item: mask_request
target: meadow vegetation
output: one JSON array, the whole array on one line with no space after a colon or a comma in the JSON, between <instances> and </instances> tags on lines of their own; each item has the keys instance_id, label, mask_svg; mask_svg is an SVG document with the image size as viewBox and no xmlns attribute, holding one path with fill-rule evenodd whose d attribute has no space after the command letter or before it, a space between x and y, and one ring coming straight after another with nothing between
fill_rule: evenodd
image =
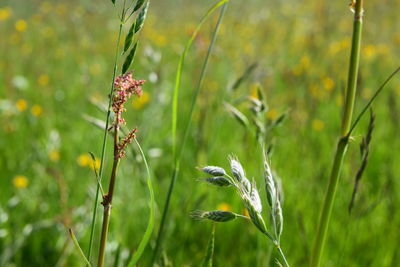
<instances>
[{"instance_id":1,"label":"meadow vegetation","mask_svg":"<svg viewBox=\"0 0 400 267\"><path fill-rule=\"evenodd\" d=\"M137 265L150 267L153 259L161 266L199 266L208 259L212 250L214 266L276 266L276 259L283 263L279 250L246 217L223 223L200 223L189 216L194 210L197 217L214 217L204 211L226 211L216 215L249 217L249 207L232 187L216 188L203 181L198 169L207 166L219 166L230 172L229 155L238 157L253 188L257 188L265 211L270 209L264 180L265 162L270 162L275 182L270 182L279 188L284 225L279 240L290 266L309 266L320 213L341 128L353 28L353 14L346 1L230 1L220 22L222 4L208 17L195 36L197 26L204 15L217 1L152 0L144 24L135 37L140 40L131 68L135 80L144 80L141 96L126 100L124 116L129 130L138 127L119 166L107 240L105 266L126 266L136 251L149 224L150 210L149 175L154 189L155 205L154 229ZM81 266L85 263L68 233L71 228L85 255L90 247L91 224L97 184L96 177L101 166L103 131L113 70L122 0L114 9L111 1L21 1L1 0L0 12L0 266ZM373 113L362 118L350 137L320 266L397 266L400 256L398 249L400 216L396 209L400 202L399 164L400 160L399 118L400 79L394 76L373 104ZM400 30L396 28L400 2L364 1L365 10L354 116L360 112L383 82L399 65ZM191 37L195 37L186 55L180 79L175 137L171 128L177 68L186 44ZM179 166L158 251L154 257L159 227L178 156ZM107 191L114 158L112 154L113 138L110 130L103 168L103 190ZM100 195L91 261L96 264L100 241L102 212ZM349 213L355 181L363 162L367 163L358 184L352 207ZM123 35L119 43L122 49L133 18L122 27ZM121 74L125 56L119 59L117 77ZM196 106L191 105L198 87ZM202 71L208 52L207 69Z\"/></svg>"}]
</instances>

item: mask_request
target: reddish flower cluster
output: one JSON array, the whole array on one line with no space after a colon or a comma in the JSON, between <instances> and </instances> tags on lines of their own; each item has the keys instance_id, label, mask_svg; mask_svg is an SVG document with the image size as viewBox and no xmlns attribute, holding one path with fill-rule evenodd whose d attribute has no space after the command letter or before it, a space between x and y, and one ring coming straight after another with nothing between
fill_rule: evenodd
<instances>
[{"instance_id":1,"label":"reddish flower cluster","mask_svg":"<svg viewBox=\"0 0 400 267\"><path fill-rule=\"evenodd\" d=\"M115 78L114 85L115 90L113 98L112 107L115 114L114 127L118 128L121 123L125 123L125 121L122 117L122 112L126 111L124 105L132 95L137 95L139 98L142 94L142 90L141 85L146 81L142 80L137 80L133 79L131 72L121 75ZM116 145L114 155L116 159L124 157L126 153L125 150L126 146L132 142L133 138L136 138L135 132L137 131L137 127L129 132L127 136L120 140L119 139Z\"/></svg>"},{"instance_id":2,"label":"reddish flower cluster","mask_svg":"<svg viewBox=\"0 0 400 267\"><path fill-rule=\"evenodd\" d=\"M120 141L118 145L118 151L116 156L117 158L121 158L125 156L126 154L125 147L132 142L132 139L136 137L135 133L137 130L137 128L135 128L129 132L127 136Z\"/></svg>"},{"instance_id":3,"label":"reddish flower cluster","mask_svg":"<svg viewBox=\"0 0 400 267\"><path fill-rule=\"evenodd\" d=\"M112 107L114 112L116 116L116 121L113 123L116 124L125 123L125 121L122 117L122 112L126 111L125 110L124 105L130 97L134 94L140 97L142 94L142 90L141 85L146 81L142 80L137 80L133 79L131 72L121 75L115 78L114 84L115 92L114 94Z\"/></svg>"}]
</instances>

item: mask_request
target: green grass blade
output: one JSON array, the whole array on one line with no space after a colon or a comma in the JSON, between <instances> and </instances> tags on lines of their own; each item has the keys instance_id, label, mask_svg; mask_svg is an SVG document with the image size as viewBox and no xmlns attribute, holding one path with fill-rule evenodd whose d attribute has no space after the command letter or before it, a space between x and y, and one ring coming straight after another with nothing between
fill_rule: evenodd
<instances>
[{"instance_id":1,"label":"green grass blade","mask_svg":"<svg viewBox=\"0 0 400 267\"><path fill-rule=\"evenodd\" d=\"M208 17L220 6L227 3L230 0L221 0L212 6L202 18L191 37L187 43L179 61L178 65L173 94L172 117L172 139L174 166L168 191L157 236L156 245L153 254L152 265L154 265L158 252L162 238L163 231L169 207L170 200L177 176L178 176L180 163L179 157L181 157L189 131L191 123L191 119L196 101L200 91L201 86L210 54L215 42L219 27L223 17L226 5L222 9L214 31L212 39L202 69L196 91L193 97L190 109L189 119L185 128L185 132L181 148L179 155L177 155L176 138L177 121L178 103L179 90L184 61L187 53L193 41L196 37L201 27Z\"/></svg>"},{"instance_id":2,"label":"green grass blade","mask_svg":"<svg viewBox=\"0 0 400 267\"><path fill-rule=\"evenodd\" d=\"M104 130L103 140L102 144L100 165L99 174L99 180L101 184L101 182L104 168L105 158L106 147L108 134L108 128L110 120L112 98L111 96L113 92L114 88L114 81L116 76L117 68L117 64L119 56L119 43L121 38L122 30L122 23L120 23L118 36L117 41L117 45L114 62L112 79L110 89L109 96L110 94L109 100L106 118L106 122ZM90 230L90 235L88 253L88 257L90 260L93 243L93 239L95 228L96 216L97 218L98 201L100 190L99 182L97 185L96 192L93 205L93 211Z\"/></svg>"},{"instance_id":3,"label":"green grass blade","mask_svg":"<svg viewBox=\"0 0 400 267\"><path fill-rule=\"evenodd\" d=\"M150 196L150 214L148 223L147 228L139 244L138 248L134 254L132 259L128 266L130 267L135 266L138 261L142 255L147 245L152 234L154 228L155 206L155 200L153 187L151 178L150 171L145 155L139 143L135 137L134 139L138 147L143 158L143 159L146 169L148 177L147 178L147 184Z\"/></svg>"},{"instance_id":4,"label":"green grass blade","mask_svg":"<svg viewBox=\"0 0 400 267\"><path fill-rule=\"evenodd\" d=\"M207 252L204 259L202 267L212 267L213 265L214 246L215 242L215 225L214 223L212 230L211 235L207 248Z\"/></svg>"},{"instance_id":5,"label":"green grass blade","mask_svg":"<svg viewBox=\"0 0 400 267\"><path fill-rule=\"evenodd\" d=\"M348 136L350 136L352 132L359 122L360 120L368 109L379 95L385 87L388 82L400 71L400 67L398 67L395 71L390 74L387 78L377 90L366 105L364 107L361 112L360 112L356 118L356 119L352 125L348 134Z\"/></svg>"},{"instance_id":6,"label":"green grass blade","mask_svg":"<svg viewBox=\"0 0 400 267\"><path fill-rule=\"evenodd\" d=\"M184 62L187 54L193 42L201 28L204 23L211 14L220 6L230 0L220 0L210 8L202 18L193 33L191 37L187 43L179 61L175 80L175 84L173 92L172 117L172 132L173 144L172 142L173 150L173 155L176 160L176 135L177 123L178 105L178 101L179 91Z\"/></svg>"},{"instance_id":7,"label":"green grass blade","mask_svg":"<svg viewBox=\"0 0 400 267\"><path fill-rule=\"evenodd\" d=\"M83 251L80 246L78 241L75 236L71 228L69 228L68 231L71 238L76 248L80 254L83 259L84 259L85 263L87 266L91 266L91 264L86 257Z\"/></svg>"}]
</instances>

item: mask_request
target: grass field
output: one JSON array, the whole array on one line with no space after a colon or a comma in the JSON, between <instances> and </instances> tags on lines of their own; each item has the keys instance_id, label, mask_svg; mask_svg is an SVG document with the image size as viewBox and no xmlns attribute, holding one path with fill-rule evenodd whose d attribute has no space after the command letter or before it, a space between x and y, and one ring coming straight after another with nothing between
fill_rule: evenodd
<instances>
[{"instance_id":1,"label":"grass field","mask_svg":"<svg viewBox=\"0 0 400 267\"><path fill-rule=\"evenodd\" d=\"M265 205L262 150L256 138L254 125L243 126L227 109L225 103L229 103L251 119L247 97L257 98L257 88L261 88L268 105L261 118L271 125L284 113L285 119L265 135L267 143L272 144L271 165L281 180L284 194L282 204L284 223L281 245L291 266L308 266L340 128L351 45L353 15L346 1L236 1L232 0L228 4L196 104L170 205L158 262L159 266L201 266L214 223L194 221L189 215L194 210L228 210L240 214L247 214L242 202L235 190L214 187L197 179L205 175L195 168L213 164L229 169L228 155L236 155L247 171L248 178L254 177ZM88 117L104 120L106 115L99 106L107 105L119 25L117 10L110 1L21 1L1 0L0 8L0 266L84 266L83 261L68 234L68 228L72 228L83 250L88 249L96 181L94 170L100 167L103 131L88 121ZM351 215L348 210L357 171L361 164L359 145L368 128L368 116L364 117L353 133L344 163L335 201L321 266L398 266L400 231L399 196L400 128L400 78L395 76L373 105L376 120L371 142L368 163L360 183ZM140 41L132 68L134 78L145 80L142 97L129 100L125 117L129 128L137 127L137 137L147 157L155 192L155 228L138 266L151 266L152 255L174 164L171 123L173 92L178 63L184 47L203 15L216 1L152 0L144 26L138 34ZM146 169L138 148L133 144L120 164L115 192L106 253L106 266L125 266L138 245L148 224L149 204ZM359 113L388 75L399 66L400 29L398 25L399 2L366 1L355 115ZM234 221L215 224L214 266L276 266L275 259L280 257L270 241L246 220L239 218ZM194 92L218 16L219 8L204 24L187 55L182 74L177 117L177 147L181 146ZM112 166L112 138L108 138L102 187L107 188ZM96 262L100 236L102 208L99 204L92 261ZM96 156L94 163L88 152ZM130 23L122 28L128 32Z\"/></svg>"}]
</instances>

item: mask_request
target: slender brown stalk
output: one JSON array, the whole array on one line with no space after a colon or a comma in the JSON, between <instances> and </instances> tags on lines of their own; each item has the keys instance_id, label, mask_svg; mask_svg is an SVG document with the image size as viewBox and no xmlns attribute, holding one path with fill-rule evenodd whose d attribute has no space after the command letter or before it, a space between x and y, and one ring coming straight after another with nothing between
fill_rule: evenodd
<instances>
[{"instance_id":1,"label":"slender brown stalk","mask_svg":"<svg viewBox=\"0 0 400 267\"><path fill-rule=\"evenodd\" d=\"M115 123L114 128L114 158L108 192L103 198L102 204L104 207L103 219L101 235L100 245L98 257L98 267L104 267L105 252L108 233L112 204L112 200L114 192L115 184L117 173L117 171L120 159L119 154L120 150L118 145L119 143L119 125ZM119 118L117 115L117 122Z\"/></svg>"}]
</instances>

